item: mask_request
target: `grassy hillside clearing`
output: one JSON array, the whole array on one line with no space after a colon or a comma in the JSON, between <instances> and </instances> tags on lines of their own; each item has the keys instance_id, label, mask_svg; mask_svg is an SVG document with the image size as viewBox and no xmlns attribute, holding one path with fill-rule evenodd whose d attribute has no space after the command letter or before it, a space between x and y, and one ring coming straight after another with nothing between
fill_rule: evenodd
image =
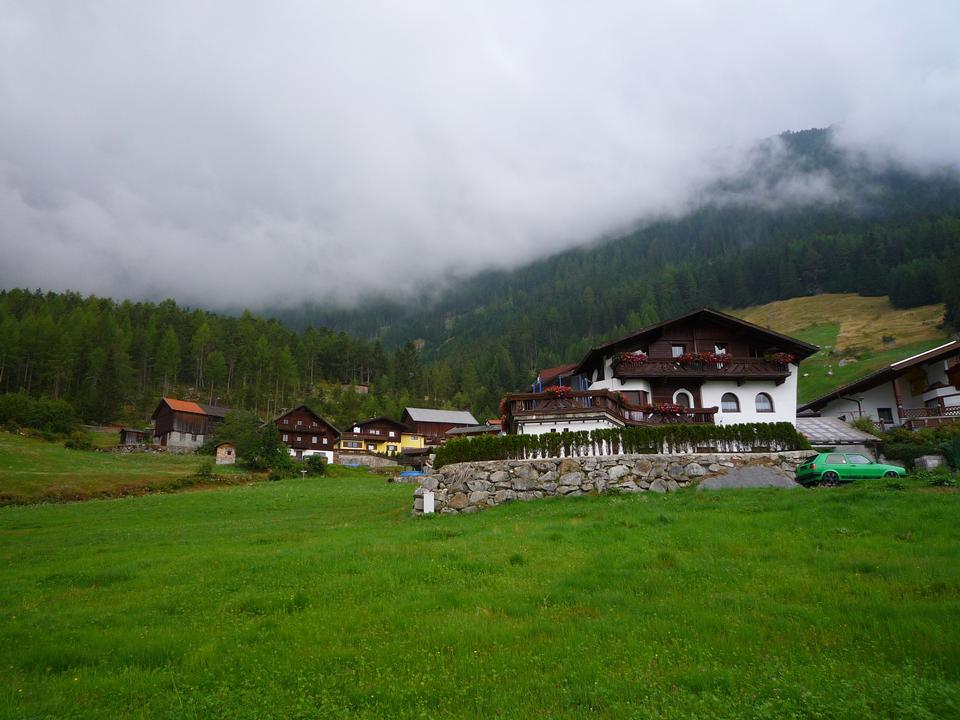
<instances>
[{"instance_id":1,"label":"grassy hillside clearing","mask_svg":"<svg viewBox=\"0 0 960 720\"><path fill-rule=\"evenodd\" d=\"M118 496L179 487L204 464L213 460L195 455L155 454L142 453L120 454L65 449L62 444L10 433L0 433L0 505L50 501L87 499L93 497ZM241 478L245 473L235 467L216 467L216 472L228 480Z\"/></svg>"},{"instance_id":2,"label":"grassy hillside clearing","mask_svg":"<svg viewBox=\"0 0 960 720\"><path fill-rule=\"evenodd\" d=\"M940 718L960 715L960 495L880 482L838 489L593 497L512 504L469 516L410 519L412 487L356 475L243 486L215 493L159 494L121 500L0 508L0 716L110 718L524 717L751 718Z\"/></svg>"},{"instance_id":3,"label":"grassy hillside clearing","mask_svg":"<svg viewBox=\"0 0 960 720\"><path fill-rule=\"evenodd\" d=\"M749 321L818 345L822 351L802 363L798 394L800 403L811 400L841 385L858 379L888 364L939 345L948 339L939 325L943 318L943 305L933 305L905 310L894 309L886 297L863 297L851 294L826 294L775 302L731 312Z\"/></svg>"}]
</instances>

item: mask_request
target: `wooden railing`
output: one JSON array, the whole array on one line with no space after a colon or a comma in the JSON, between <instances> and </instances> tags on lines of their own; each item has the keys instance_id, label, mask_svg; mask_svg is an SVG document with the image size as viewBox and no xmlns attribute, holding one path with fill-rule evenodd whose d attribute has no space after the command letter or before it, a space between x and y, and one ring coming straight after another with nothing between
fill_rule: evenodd
<instances>
[{"instance_id":1,"label":"wooden railing","mask_svg":"<svg viewBox=\"0 0 960 720\"><path fill-rule=\"evenodd\" d=\"M945 405L941 402L938 406L917 408L899 408L898 413L903 425L911 429L923 427L935 427L939 425L960 422L960 405Z\"/></svg>"},{"instance_id":2,"label":"wooden railing","mask_svg":"<svg viewBox=\"0 0 960 720\"><path fill-rule=\"evenodd\" d=\"M790 372L789 365L762 358L736 357L731 356L722 363L700 363L682 364L672 358L651 358L640 364L620 362L614 366L614 376L618 378L646 378L665 377L719 379L761 380L766 379L773 380L780 384L788 377Z\"/></svg>"},{"instance_id":3,"label":"wooden railing","mask_svg":"<svg viewBox=\"0 0 960 720\"><path fill-rule=\"evenodd\" d=\"M627 403L619 394L608 390L597 391L571 391L559 395L547 392L516 394L508 395L505 399L507 419L536 415L585 415L605 413L629 425L700 424L714 424L714 417L719 408L698 408L684 409L680 414L647 412L641 407Z\"/></svg>"}]
</instances>

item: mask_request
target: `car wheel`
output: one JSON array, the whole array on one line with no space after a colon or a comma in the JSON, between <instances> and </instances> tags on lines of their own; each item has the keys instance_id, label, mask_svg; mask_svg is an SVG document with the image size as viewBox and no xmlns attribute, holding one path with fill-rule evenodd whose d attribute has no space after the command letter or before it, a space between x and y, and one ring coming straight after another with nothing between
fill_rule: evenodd
<instances>
[{"instance_id":1,"label":"car wheel","mask_svg":"<svg viewBox=\"0 0 960 720\"><path fill-rule=\"evenodd\" d=\"M891 471L884 472L884 477L889 478L894 478L899 477L899 474L895 471Z\"/></svg>"},{"instance_id":2,"label":"car wheel","mask_svg":"<svg viewBox=\"0 0 960 720\"><path fill-rule=\"evenodd\" d=\"M840 479L838 473L831 471L827 471L821 476L820 485L825 486L833 486L837 485Z\"/></svg>"}]
</instances>

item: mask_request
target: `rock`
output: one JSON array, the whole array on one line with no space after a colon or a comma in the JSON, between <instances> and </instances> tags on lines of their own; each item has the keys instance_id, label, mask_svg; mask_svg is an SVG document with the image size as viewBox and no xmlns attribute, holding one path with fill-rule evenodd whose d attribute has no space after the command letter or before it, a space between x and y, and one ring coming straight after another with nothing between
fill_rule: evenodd
<instances>
[{"instance_id":1,"label":"rock","mask_svg":"<svg viewBox=\"0 0 960 720\"><path fill-rule=\"evenodd\" d=\"M678 463L671 463L668 469L668 475L673 478L678 478L684 476L684 471L682 466Z\"/></svg>"},{"instance_id":2,"label":"rock","mask_svg":"<svg viewBox=\"0 0 960 720\"><path fill-rule=\"evenodd\" d=\"M647 476L653 471L653 463L649 460L645 459L641 459L634 464L634 472L641 476Z\"/></svg>"},{"instance_id":3,"label":"rock","mask_svg":"<svg viewBox=\"0 0 960 720\"><path fill-rule=\"evenodd\" d=\"M660 494L664 494L668 491L666 482L659 478L650 483L649 490Z\"/></svg>"},{"instance_id":4,"label":"rock","mask_svg":"<svg viewBox=\"0 0 960 720\"><path fill-rule=\"evenodd\" d=\"M775 487L784 488L795 488L800 487L795 481L778 469L754 465L731 469L724 475L707 478L701 481L697 487L697 491L742 488Z\"/></svg>"},{"instance_id":5,"label":"rock","mask_svg":"<svg viewBox=\"0 0 960 720\"><path fill-rule=\"evenodd\" d=\"M630 491L634 491L638 489L638 485L630 479L621 483L619 487L624 490Z\"/></svg>"},{"instance_id":6,"label":"rock","mask_svg":"<svg viewBox=\"0 0 960 720\"><path fill-rule=\"evenodd\" d=\"M699 464L694 462L687 465L684 469L684 473L689 477L699 477L704 475L708 472Z\"/></svg>"},{"instance_id":7,"label":"rock","mask_svg":"<svg viewBox=\"0 0 960 720\"><path fill-rule=\"evenodd\" d=\"M588 473L588 478L592 481L603 480L607 480L608 478L606 471L600 470L593 470Z\"/></svg>"},{"instance_id":8,"label":"rock","mask_svg":"<svg viewBox=\"0 0 960 720\"><path fill-rule=\"evenodd\" d=\"M487 491L474 491L469 494L469 504L474 505L487 504L489 501L490 493Z\"/></svg>"},{"instance_id":9,"label":"rock","mask_svg":"<svg viewBox=\"0 0 960 720\"><path fill-rule=\"evenodd\" d=\"M548 482L541 485L543 492L549 495L553 495L556 494L557 488L557 484L552 482Z\"/></svg>"},{"instance_id":10,"label":"rock","mask_svg":"<svg viewBox=\"0 0 960 720\"><path fill-rule=\"evenodd\" d=\"M578 471L571 471L562 475L559 480L559 484L565 486L580 485L584 477L583 473Z\"/></svg>"},{"instance_id":11,"label":"rock","mask_svg":"<svg viewBox=\"0 0 960 720\"><path fill-rule=\"evenodd\" d=\"M671 479L666 482L668 492L677 492L680 490L680 486L675 480Z\"/></svg>"},{"instance_id":12,"label":"rock","mask_svg":"<svg viewBox=\"0 0 960 720\"><path fill-rule=\"evenodd\" d=\"M416 498L414 502L414 512L422 512L423 508L424 502L422 498Z\"/></svg>"},{"instance_id":13,"label":"rock","mask_svg":"<svg viewBox=\"0 0 960 720\"><path fill-rule=\"evenodd\" d=\"M508 483L510 479L509 474L505 471L500 470L492 473L489 477L489 482L493 484L501 484Z\"/></svg>"},{"instance_id":14,"label":"rock","mask_svg":"<svg viewBox=\"0 0 960 720\"><path fill-rule=\"evenodd\" d=\"M558 473L554 470L550 470L543 474L539 479L539 484L544 485L550 483L554 483L558 477Z\"/></svg>"},{"instance_id":15,"label":"rock","mask_svg":"<svg viewBox=\"0 0 960 720\"><path fill-rule=\"evenodd\" d=\"M422 497L424 493L424 488L422 487L417 487L414 492L414 497Z\"/></svg>"},{"instance_id":16,"label":"rock","mask_svg":"<svg viewBox=\"0 0 960 720\"><path fill-rule=\"evenodd\" d=\"M462 513L467 514L474 513L478 511L480 509L476 506L468 506L462 510Z\"/></svg>"},{"instance_id":17,"label":"rock","mask_svg":"<svg viewBox=\"0 0 960 720\"><path fill-rule=\"evenodd\" d=\"M436 490L439 484L436 477L426 476L421 481L421 487L425 490Z\"/></svg>"},{"instance_id":18,"label":"rock","mask_svg":"<svg viewBox=\"0 0 960 720\"><path fill-rule=\"evenodd\" d=\"M917 457L914 462L915 469L926 470L933 469L944 465L944 458L940 455L926 455Z\"/></svg>"},{"instance_id":19,"label":"rock","mask_svg":"<svg viewBox=\"0 0 960 720\"><path fill-rule=\"evenodd\" d=\"M466 483L467 489L472 492L483 491L487 491L491 490L491 485L488 481L484 480L471 480Z\"/></svg>"},{"instance_id":20,"label":"rock","mask_svg":"<svg viewBox=\"0 0 960 720\"><path fill-rule=\"evenodd\" d=\"M616 480L626 475L630 472L629 468L623 465L615 465L607 471L607 476L612 480Z\"/></svg>"},{"instance_id":21,"label":"rock","mask_svg":"<svg viewBox=\"0 0 960 720\"><path fill-rule=\"evenodd\" d=\"M637 484L640 489L645 491L650 489L650 483L646 481L641 481Z\"/></svg>"},{"instance_id":22,"label":"rock","mask_svg":"<svg viewBox=\"0 0 960 720\"><path fill-rule=\"evenodd\" d=\"M707 469L711 472L719 472L721 469L721 465L720 465L716 463L711 463Z\"/></svg>"},{"instance_id":23,"label":"rock","mask_svg":"<svg viewBox=\"0 0 960 720\"><path fill-rule=\"evenodd\" d=\"M537 480L523 477L515 477L512 482L511 488L522 491L534 489L538 484Z\"/></svg>"},{"instance_id":24,"label":"rock","mask_svg":"<svg viewBox=\"0 0 960 720\"><path fill-rule=\"evenodd\" d=\"M532 465L528 463L523 463L514 469L513 473L515 478L519 478L524 480L533 481L537 479L538 473Z\"/></svg>"},{"instance_id":25,"label":"rock","mask_svg":"<svg viewBox=\"0 0 960 720\"><path fill-rule=\"evenodd\" d=\"M578 461L571 458L565 458L560 462L559 469L560 476L581 471L581 465Z\"/></svg>"},{"instance_id":26,"label":"rock","mask_svg":"<svg viewBox=\"0 0 960 720\"><path fill-rule=\"evenodd\" d=\"M452 496L446 506L455 510L460 510L468 506L468 497L465 493L459 492Z\"/></svg>"},{"instance_id":27,"label":"rock","mask_svg":"<svg viewBox=\"0 0 960 720\"><path fill-rule=\"evenodd\" d=\"M564 493L564 495L569 496L579 496L583 495L583 491L578 488L571 488L570 490Z\"/></svg>"},{"instance_id":28,"label":"rock","mask_svg":"<svg viewBox=\"0 0 960 720\"><path fill-rule=\"evenodd\" d=\"M517 495L511 490L500 490L494 494L494 503L497 504L508 502L515 499Z\"/></svg>"}]
</instances>

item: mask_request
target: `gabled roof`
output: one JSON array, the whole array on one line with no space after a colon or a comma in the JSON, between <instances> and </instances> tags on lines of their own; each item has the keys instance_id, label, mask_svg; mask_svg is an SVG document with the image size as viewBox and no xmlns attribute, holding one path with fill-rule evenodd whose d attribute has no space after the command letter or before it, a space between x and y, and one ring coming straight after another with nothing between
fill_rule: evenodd
<instances>
[{"instance_id":1,"label":"gabled roof","mask_svg":"<svg viewBox=\"0 0 960 720\"><path fill-rule=\"evenodd\" d=\"M878 370L859 380L840 386L833 391L805 404L798 407L798 412L813 409L819 409L831 401L875 386L900 376L913 367L934 361L945 359L954 355L960 355L960 341L954 340L926 351L893 363Z\"/></svg>"},{"instance_id":2,"label":"gabled roof","mask_svg":"<svg viewBox=\"0 0 960 720\"><path fill-rule=\"evenodd\" d=\"M615 340L594 346L580 362L569 373L575 375L583 373L588 366L597 362L604 356L621 350L625 350L669 326L691 320L699 317L730 326L735 326L759 335L768 337L772 344L803 359L817 353L819 347L746 321L740 318L707 307L703 307L682 315L644 328Z\"/></svg>"},{"instance_id":3,"label":"gabled roof","mask_svg":"<svg viewBox=\"0 0 960 720\"><path fill-rule=\"evenodd\" d=\"M415 422L425 422L450 423L467 426L468 425L474 426L480 424L469 411L445 410L407 407L404 412Z\"/></svg>"},{"instance_id":4,"label":"gabled roof","mask_svg":"<svg viewBox=\"0 0 960 720\"><path fill-rule=\"evenodd\" d=\"M570 371L576 367L577 363L572 363L541 370L538 375L541 383L546 384L551 380L570 375Z\"/></svg>"},{"instance_id":5,"label":"gabled roof","mask_svg":"<svg viewBox=\"0 0 960 720\"><path fill-rule=\"evenodd\" d=\"M159 404L165 404L173 410L177 412L183 412L201 415L206 415L206 412L198 403L171 398L163 397Z\"/></svg>"},{"instance_id":6,"label":"gabled roof","mask_svg":"<svg viewBox=\"0 0 960 720\"><path fill-rule=\"evenodd\" d=\"M368 418L363 420L359 420L350 424L350 428L357 426L363 427L364 426L375 422L386 423L391 425L402 431L407 430L406 426L402 423L387 416L378 416L376 417Z\"/></svg>"},{"instance_id":7,"label":"gabled roof","mask_svg":"<svg viewBox=\"0 0 960 720\"><path fill-rule=\"evenodd\" d=\"M232 409L221 406L208 405L208 404L197 403L207 415L214 417L223 418L229 413L234 412Z\"/></svg>"},{"instance_id":8,"label":"gabled roof","mask_svg":"<svg viewBox=\"0 0 960 720\"><path fill-rule=\"evenodd\" d=\"M290 409L275 418L272 422L275 424L283 418L296 411L302 409L306 410L314 419L318 420L333 429L336 434L341 434L340 430L334 425L321 416L304 403L300 405Z\"/></svg>"},{"instance_id":9,"label":"gabled roof","mask_svg":"<svg viewBox=\"0 0 960 720\"><path fill-rule=\"evenodd\" d=\"M478 425L457 427L447 430L445 434L453 436L460 435L489 434L500 433L501 429L499 425Z\"/></svg>"}]
</instances>

